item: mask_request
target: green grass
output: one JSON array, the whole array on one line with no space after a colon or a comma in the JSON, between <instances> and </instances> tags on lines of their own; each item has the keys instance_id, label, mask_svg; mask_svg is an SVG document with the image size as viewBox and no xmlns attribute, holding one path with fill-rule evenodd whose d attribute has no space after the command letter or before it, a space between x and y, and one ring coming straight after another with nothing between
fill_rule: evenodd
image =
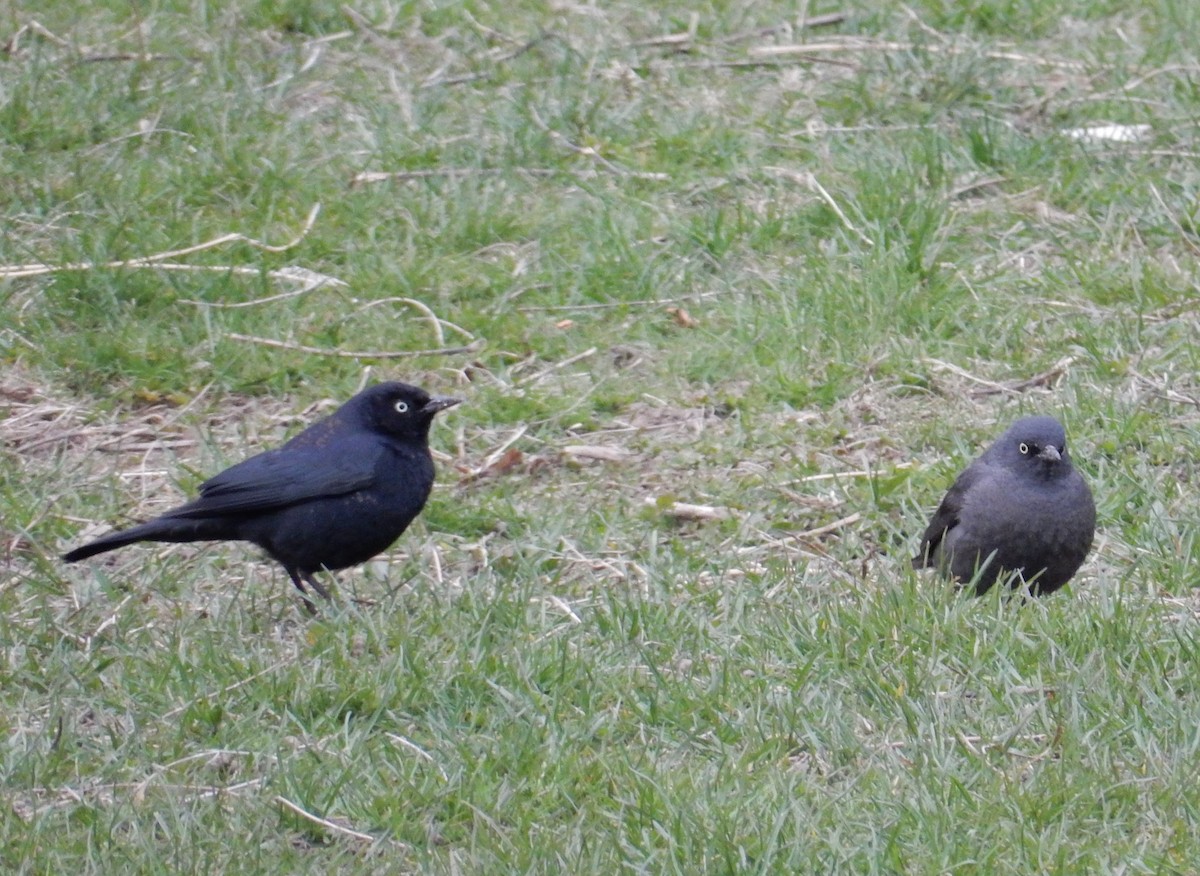
<instances>
[{"instance_id":1,"label":"green grass","mask_svg":"<svg viewBox=\"0 0 1200 876\"><path fill-rule=\"evenodd\" d=\"M845 21L805 31L793 3L734 4L368 3L64 4L0 14L0 212L0 867L7 872L444 873L1188 873L1199 856L1196 542L1198 146L1194 3L1010 2L808 5L809 16L845 10ZM285 438L372 379L401 378L468 399L434 427L440 480L425 514L384 558L340 575L336 603L310 622L283 574L242 546L132 548L75 568L56 559L69 544L177 503L208 474ZM970 598L907 567L918 532L957 470L1018 414L1059 415L1099 505L1097 546L1073 585L1040 603ZM1132 143L1073 138L1068 131L1096 125L1150 126ZM724 508L721 520L678 520L672 501Z\"/></svg>"}]
</instances>

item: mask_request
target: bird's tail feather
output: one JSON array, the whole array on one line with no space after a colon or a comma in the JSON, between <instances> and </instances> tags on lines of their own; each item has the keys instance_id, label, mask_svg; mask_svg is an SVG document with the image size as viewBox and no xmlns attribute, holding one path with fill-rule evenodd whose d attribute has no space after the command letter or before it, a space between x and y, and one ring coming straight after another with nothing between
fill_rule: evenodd
<instances>
[{"instance_id":1,"label":"bird's tail feather","mask_svg":"<svg viewBox=\"0 0 1200 876\"><path fill-rule=\"evenodd\" d=\"M140 541L168 542L175 543L236 538L236 534L230 532L227 524L219 520L160 518L127 529L114 532L66 553L62 557L65 562L75 562Z\"/></svg>"}]
</instances>

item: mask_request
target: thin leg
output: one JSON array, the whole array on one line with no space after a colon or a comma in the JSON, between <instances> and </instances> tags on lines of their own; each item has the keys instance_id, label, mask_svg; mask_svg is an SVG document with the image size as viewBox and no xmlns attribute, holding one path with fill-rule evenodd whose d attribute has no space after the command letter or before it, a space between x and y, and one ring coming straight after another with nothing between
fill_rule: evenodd
<instances>
[{"instance_id":1,"label":"thin leg","mask_svg":"<svg viewBox=\"0 0 1200 876\"><path fill-rule=\"evenodd\" d=\"M331 596L328 590L316 580L310 572L302 571L299 573L306 583L310 585L316 593L327 601L331 601Z\"/></svg>"},{"instance_id":2,"label":"thin leg","mask_svg":"<svg viewBox=\"0 0 1200 876\"><path fill-rule=\"evenodd\" d=\"M317 612L316 607L308 597L306 589L301 579L301 573L297 569L288 568L287 571L292 582L299 592L306 611L312 616L316 616ZM308 583L314 583L310 577Z\"/></svg>"}]
</instances>

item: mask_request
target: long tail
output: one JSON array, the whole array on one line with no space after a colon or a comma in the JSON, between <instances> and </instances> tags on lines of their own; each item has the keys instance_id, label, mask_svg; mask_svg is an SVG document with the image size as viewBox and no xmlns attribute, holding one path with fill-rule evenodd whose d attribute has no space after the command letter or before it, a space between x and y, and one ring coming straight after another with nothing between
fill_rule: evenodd
<instances>
[{"instance_id":1,"label":"long tail","mask_svg":"<svg viewBox=\"0 0 1200 876\"><path fill-rule=\"evenodd\" d=\"M179 543L209 540L236 539L238 534L230 532L229 521L216 519L159 518L136 526L109 534L64 554L61 558L67 562L75 562L102 553L123 547L136 542L147 541Z\"/></svg>"}]
</instances>

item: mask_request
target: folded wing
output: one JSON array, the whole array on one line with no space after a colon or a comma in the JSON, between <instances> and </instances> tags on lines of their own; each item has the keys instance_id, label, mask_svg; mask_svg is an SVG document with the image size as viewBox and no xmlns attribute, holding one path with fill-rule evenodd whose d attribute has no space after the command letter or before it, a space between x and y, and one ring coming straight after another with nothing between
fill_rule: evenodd
<instances>
[{"instance_id":1,"label":"folded wing","mask_svg":"<svg viewBox=\"0 0 1200 876\"><path fill-rule=\"evenodd\" d=\"M260 454L231 467L202 484L198 498L164 515L175 518L191 518L249 514L270 511L316 499L340 496L367 488L374 482L376 467L384 451L378 442L367 437L341 442L335 455L323 449L279 449Z\"/></svg>"},{"instance_id":2,"label":"folded wing","mask_svg":"<svg viewBox=\"0 0 1200 876\"><path fill-rule=\"evenodd\" d=\"M919 554L912 559L914 568L932 567L938 564L939 554L946 534L960 523L960 515L965 497L969 489L984 473L984 467L975 462L960 474L939 505L922 537Z\"/></svg>"}]
</instances>

